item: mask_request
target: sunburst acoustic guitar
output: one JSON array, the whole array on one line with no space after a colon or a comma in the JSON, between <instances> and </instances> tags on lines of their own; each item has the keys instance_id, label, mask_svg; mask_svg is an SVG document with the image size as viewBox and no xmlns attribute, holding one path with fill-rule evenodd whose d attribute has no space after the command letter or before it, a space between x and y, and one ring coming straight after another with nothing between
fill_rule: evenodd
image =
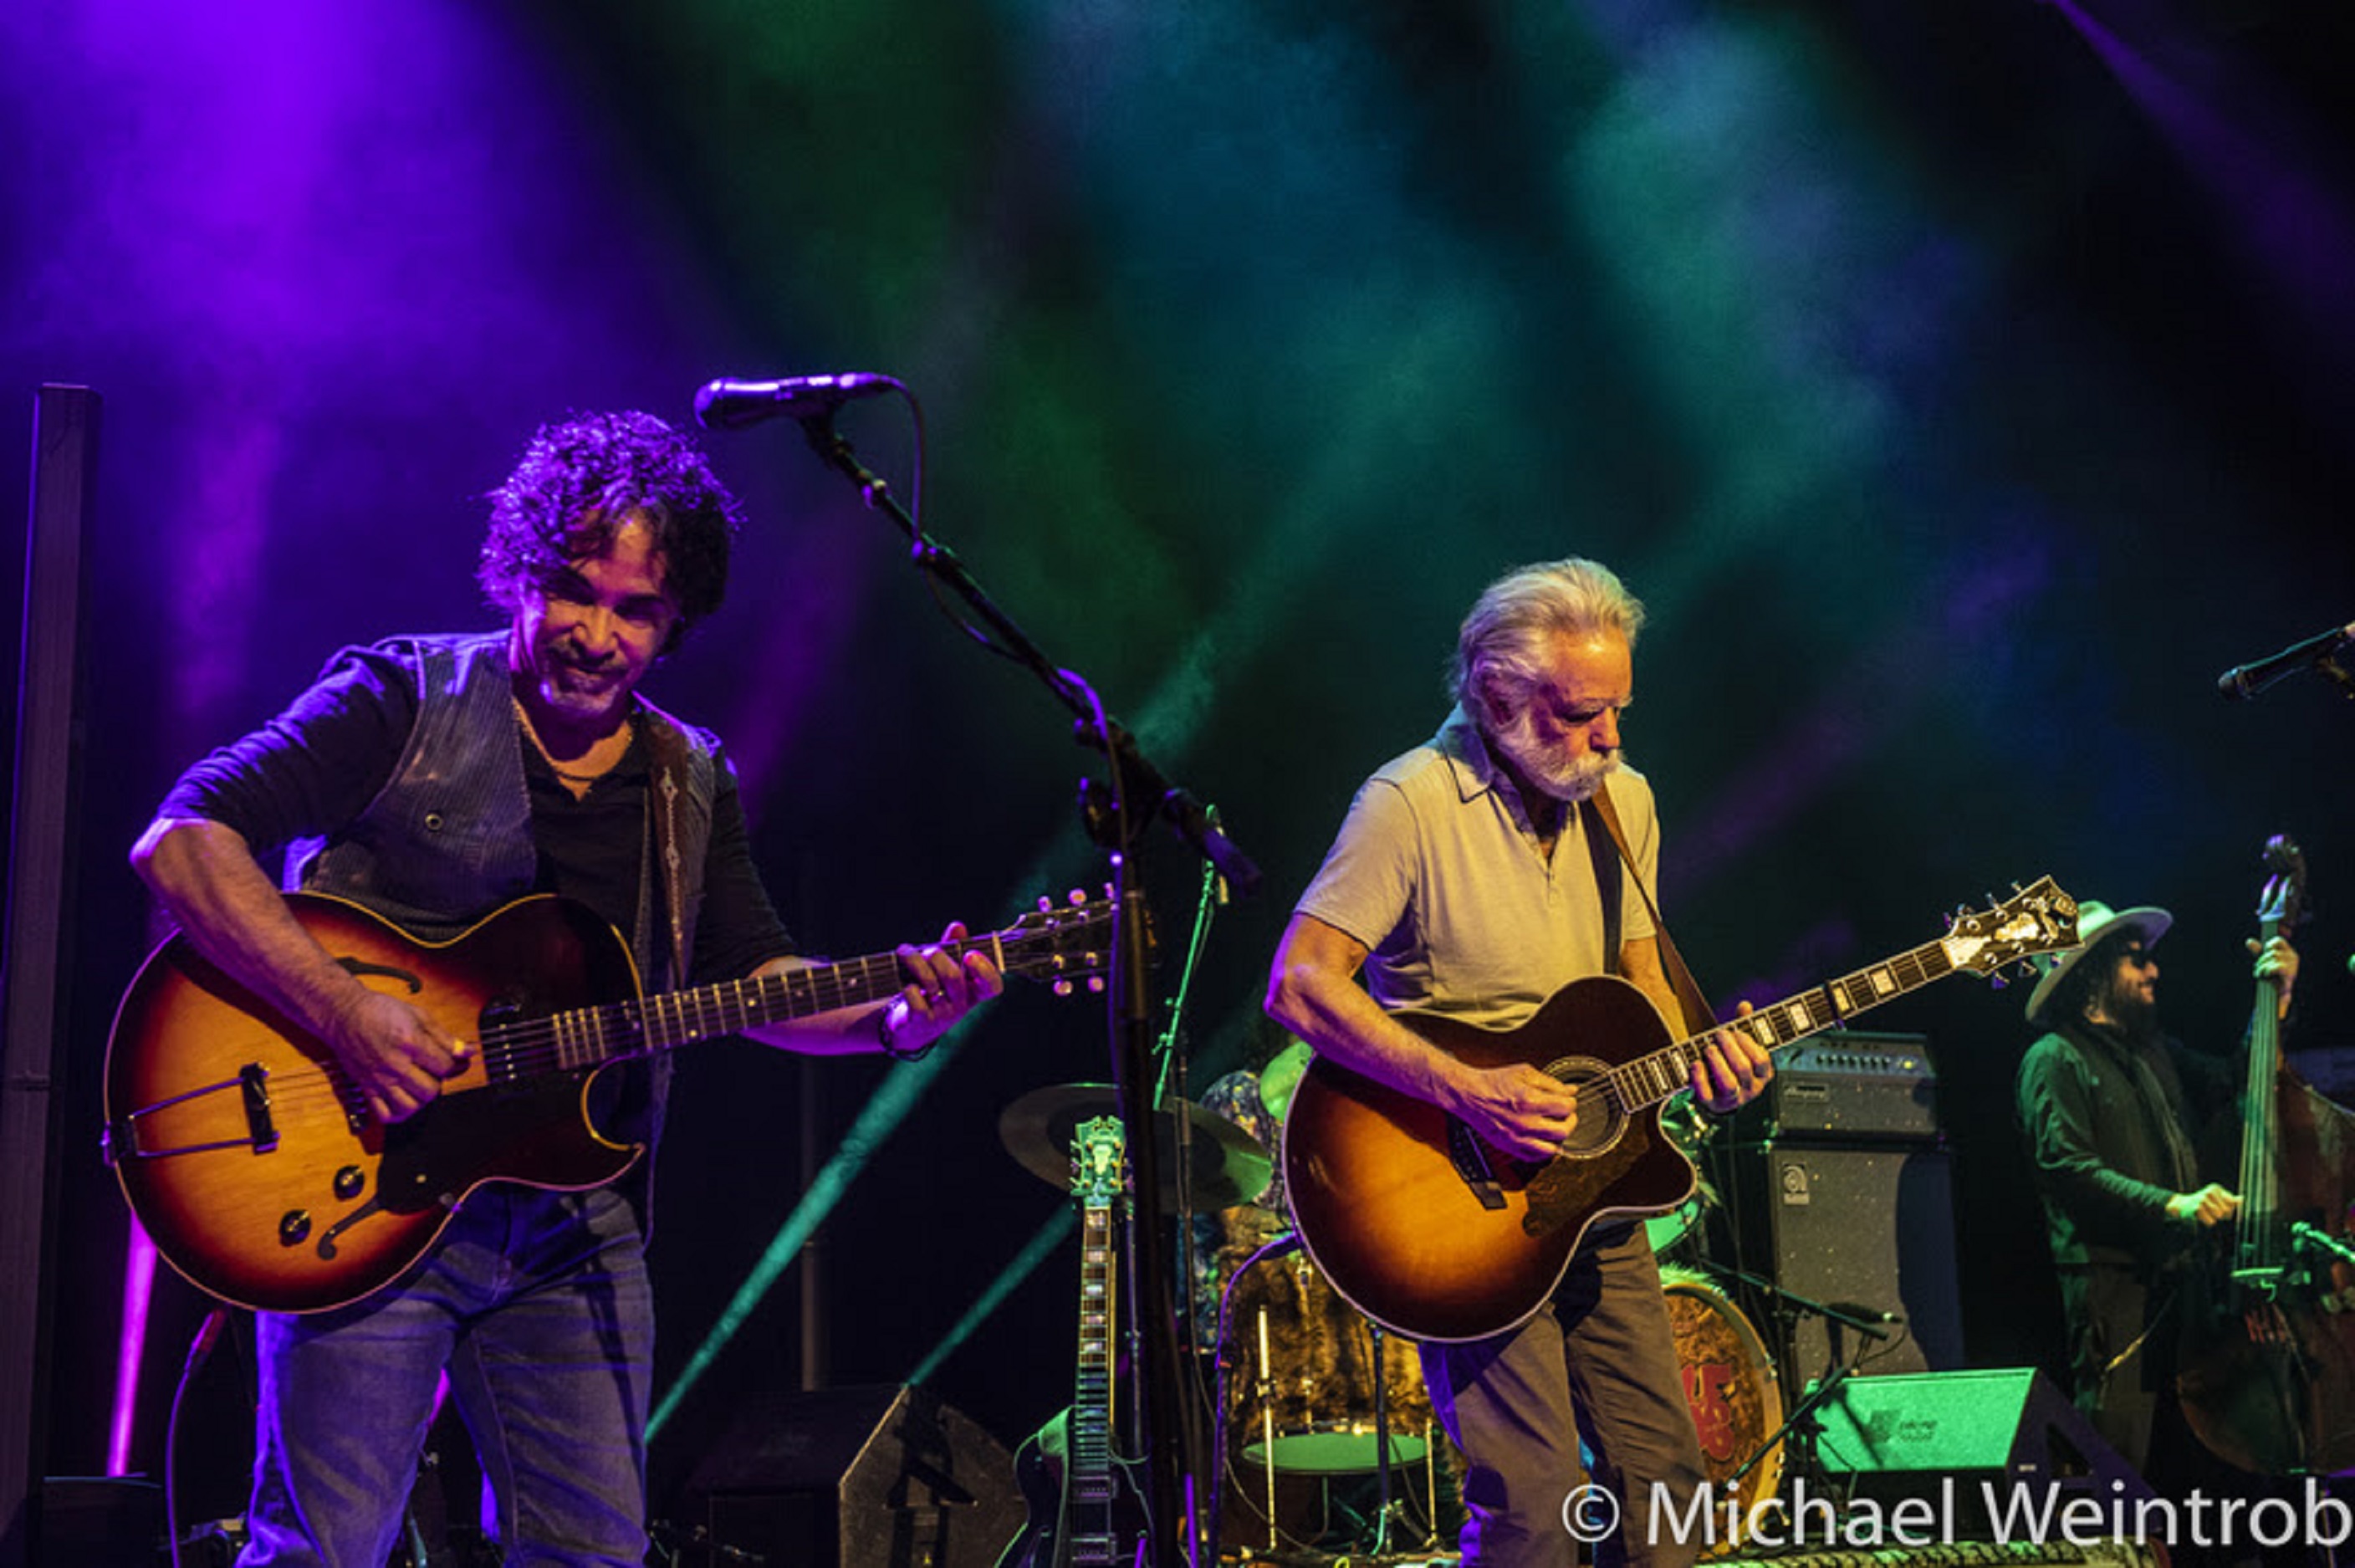
<instances>
[{"instance_id":1,"label":"sunburst acoustic guitar","mask_svg":"<svg viewBox=\"0 0 2355 1568\"><path fill-rule=\"evenodd\" d=\"M1306 1250L1339 1292L1369 1318L1410 1339L1456 1342L1496 1335L1524 1321L1553 1293L1587 1230L1607 1217L1638 1219L1668 1211L1694 1191L1694 1167L1660 1129L1659 1105L1688 1084L1710 1032L1676 1041L1647 997L1625 981L1608 975L1572 981L1518 1028L1496 1031L1412 1010L1395 1015L1429 1041L1483 1068L1529 1062L1580 1091L1577 1125L1560 1155L1540 1163L1506 1157L1442 1110L1319 1056L1299 1084L1284 1126L1283 1164L1296 1227ZM1773 1051L1955 972L1990 975L2019 959L2076 946L2076 902L2046 877L2000 905L1958 916L1945 937L1761 1009L1732 1023Z\"/></svg>"}]
</instances>

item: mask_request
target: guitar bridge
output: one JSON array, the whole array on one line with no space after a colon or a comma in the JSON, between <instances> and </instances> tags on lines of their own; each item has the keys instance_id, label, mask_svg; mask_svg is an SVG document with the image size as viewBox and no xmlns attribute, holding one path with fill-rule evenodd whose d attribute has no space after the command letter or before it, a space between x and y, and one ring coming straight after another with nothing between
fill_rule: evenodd
<instances>
[{"instance_id":1,"label":"guitar bridge","mask_svg":"<svg viewBox=\"0 0 2355 1568\"><path fill-rule=\"evenodd\" d=\"M267 1067L250 1061L239 1068L237 1078L203 1085L135 1109L104 1126L101 1136L102 1157L110 1166L130 1159L154 1158L242 1147L260 1155L275 1152L280 1140L274 1123ZM155 1147L142 1147L141 1125L146 1118L233 1090L237 1093L247 1136L241 1138L221 1138Z\"/></svg>"},{"instance_id":2,"label":"guitar bridge","mask_svg":"<svg viewBox=\"0 0 2355 1568\"><path fill-rule=\"evenodd\" d=\"M1497 1211L1506 1208L1506 1201L1484 1146L1458 1118L1448 1117L1448 1141L1450 1160L1460 1178L1486 1210Z\"/></svg>"}]
</instances>

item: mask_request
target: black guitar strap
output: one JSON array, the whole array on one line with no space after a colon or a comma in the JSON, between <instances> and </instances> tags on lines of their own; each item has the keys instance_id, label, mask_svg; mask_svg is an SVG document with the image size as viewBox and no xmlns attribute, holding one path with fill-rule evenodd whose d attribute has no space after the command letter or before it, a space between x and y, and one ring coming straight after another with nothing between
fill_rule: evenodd
<instances>
[{"instance_id":1,"label":"black guitar strap","mask_svg":"<svg viewBox=\"0 0 2355 1568\"><path fill-rule=\"evenodd\" d=\"M1649 889L1646 886L1627 844L1606 784L1580 804L1606 919L1606 953L1615 955L1618 950L1619 887L1621 864L1633 880L1653 920L1666 973L1685 1016L1686 1031L1692 1035L1715 1027L1719 1022L1673 941ZM1618 864L1610 864L1606 877L1606 858L1600 845L1604 836L1594 830L1599 820L1616 853Z\"/></svg>"},{"instance_id":2,"label":"black guitar strap","mask_svg":"<svg viewBox=\"0 0 2355 1568\"><path fill-rule=\"evenodd\" d=\"M1606 828L1592 797L1579 803L1582 836L1590 857L1604 921L1603 952L1606 965L1615 966L1623 940L1623 891L1625 876L1621 857L1625 852L1614 825Z\"/></svg>"}]
</instances>

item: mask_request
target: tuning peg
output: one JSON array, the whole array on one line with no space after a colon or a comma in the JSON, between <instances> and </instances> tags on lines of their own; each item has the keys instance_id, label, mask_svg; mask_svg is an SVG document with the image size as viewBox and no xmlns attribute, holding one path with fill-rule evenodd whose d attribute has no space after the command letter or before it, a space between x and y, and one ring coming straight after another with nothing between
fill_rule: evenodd
<instances>
[{"instance_id":1,"label":"tuning peg","mask_svg":"<svg viewBox=\"0 0 2355 1568\"><path fill-rule=\"evenodd\" d=\"M1102 994L1105 988L1105 983L1102 976L1091 976L1086 984L1091 994Z\"/></svg>"},{"instance_id":2,"label":"tuning peg","mask_svg":"<svg viewBox=\"0 0 2355 1568\"><path fill-rule=\"evenodd\" d=\"M1082 907L1088 902L1088 895L1083 889L1075 888L1069 891L1068 901L1074 907Z\"/></svg>"},{"instance_id":3,"label":"tuning peg","mask_svg":"<svg viewBox=\"0 0 2355 1568\"><path fill-rule=\"evenodd\" d=\"M1037 899L1038 912L1043 913L1051 912L1053 907L1051 899L1045 895L1041 895Z\"/></svg>"},{"instance_id":4,"label":"tuning peg","mask_svg":"<svg viewBox=\"0 0 2355 1568\"><path fill-rule=\"evenodd\" d=\"M1060 978L1052 982L1050 988L1052 994L1060 997L1067 997L1073 994L1074 988L1073 982L1067 978Z\"/></svg>"},{"instance_id":5,"label":"tuning peg","mask_svg":"<svg viewBox=\"0 0 2355 1568\"><path fill-rule=\"evenodd\" d=\"M2007 976L2000 971L1993 971L1988 977L1989 988L1993 990L2002 990L2008 988L2009 982Z\"/></svg>"}]
</instances>

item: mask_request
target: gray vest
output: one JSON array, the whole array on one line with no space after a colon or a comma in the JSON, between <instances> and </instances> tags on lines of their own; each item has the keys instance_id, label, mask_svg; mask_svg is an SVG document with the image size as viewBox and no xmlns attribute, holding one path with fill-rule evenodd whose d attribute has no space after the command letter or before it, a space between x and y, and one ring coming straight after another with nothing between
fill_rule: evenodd
<instances>
[{"instance_id":1,"label":"gray vest","mask_svg":"<svg viewBox=\"0 0 2355 1568\"><path fill-rule=\"evenodd\" d=\"M354 821L327 837L298 842L287 853L287 885L352 899L422 937L442 940L533 889L538 863L519 731L513 709L506 632L482 635L391 638L377 647L410 667L420 695L419 714L400 761L382 791ZM719 778L717 739L643 703L651 763L645 868L634 929L624 933L650 988L674 988L687 980Z\"/></svg>"}]
</instances>

